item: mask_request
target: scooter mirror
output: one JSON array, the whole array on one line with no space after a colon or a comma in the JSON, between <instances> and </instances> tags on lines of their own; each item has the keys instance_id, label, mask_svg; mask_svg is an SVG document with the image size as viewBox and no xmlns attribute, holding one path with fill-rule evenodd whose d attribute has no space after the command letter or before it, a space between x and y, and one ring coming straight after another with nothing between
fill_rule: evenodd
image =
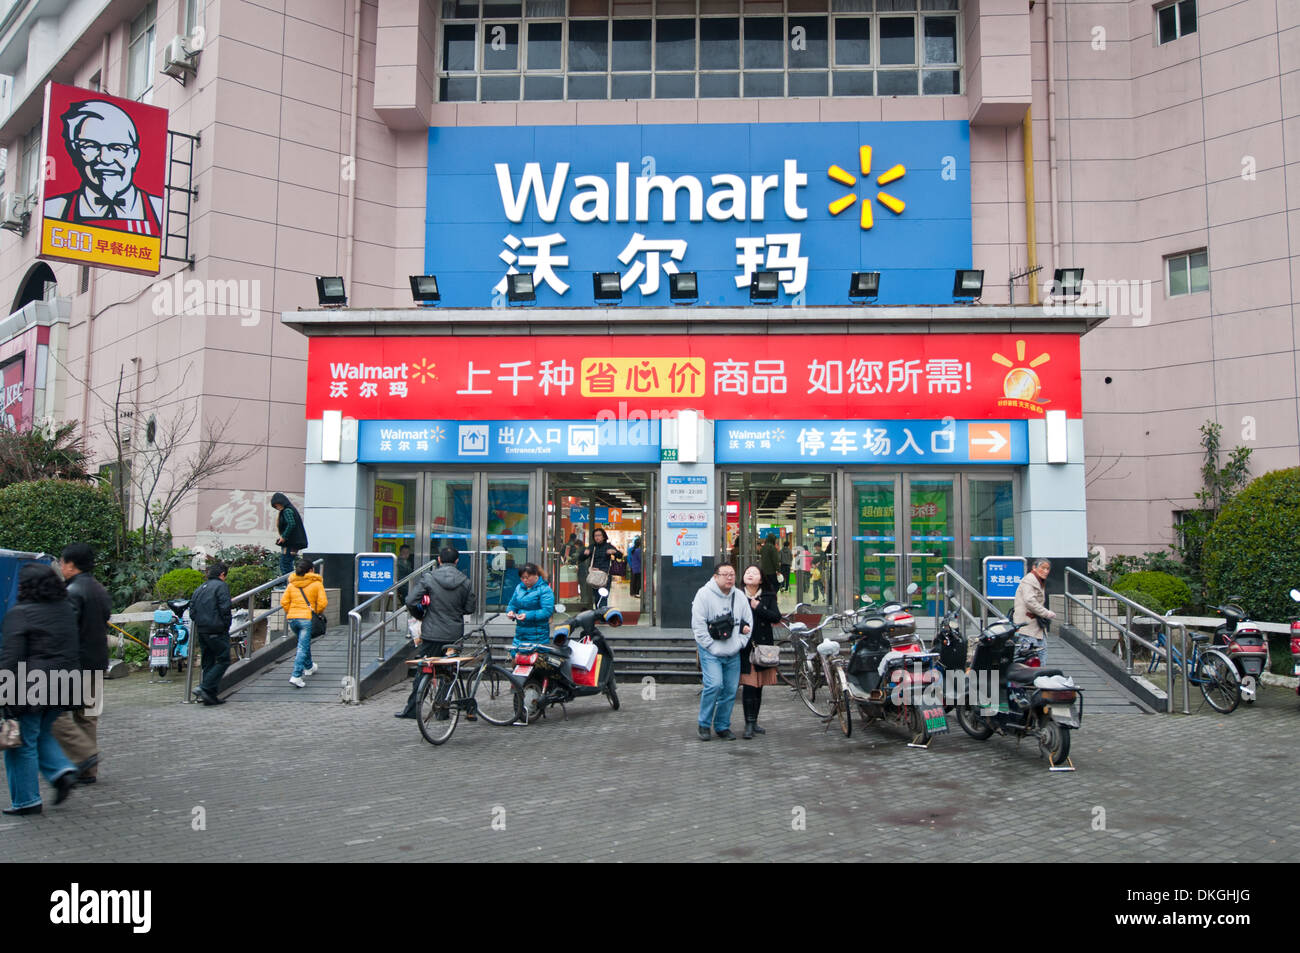
<instances>
[{"instance_id":1,"label":"scooter mirror","mask_svg":"<svg viewBox=\"0 0 1300 953\"><path fill-rule=\"evenodd\" d=\"M906 591L909 596L915 594L919 589L918 584L912 581L907 587Z\"/></svg>"},{"instance_id":2,"label":"scooter mirror","mask_svg":"<svg viewBox=\"0 0 1300 953\"><path fill-rule=\"evenodd\" d=\"M1290 596L1295 602L1300 602L1300 589L1293 588L1290 592Z\"/></svg>"},{"instance_id":3,"label":"scooter mirror","mask_svg":"<svg viewBox=\"0 0 1300 953\"><path fill-rule=\"evenodd\" d=\"M567 612L567 607L563 604L556 604L553 611L557 614L563 614Z\"/></svg>"},{"instance_id":4,"label":"scooter mirror","mask_svg":"<svg viewBox=\"0 0 1300 953\"><path fill-rule=\"evenodd\" d=\"M605 587L601 587L598 592L601 597L608 597L609 593L609 589Z\"/></svg>"}]
</instances>

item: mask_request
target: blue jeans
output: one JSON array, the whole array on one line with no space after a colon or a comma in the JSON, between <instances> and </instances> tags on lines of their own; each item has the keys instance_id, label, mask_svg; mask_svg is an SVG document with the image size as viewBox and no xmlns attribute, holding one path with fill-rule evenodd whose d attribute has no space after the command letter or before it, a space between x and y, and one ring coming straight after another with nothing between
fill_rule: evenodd
<instances>
[{"instance_id":1,"label":"blue jeans","mask_svg":"<svg viewBox=\"0 0 1300 953\"><path fill-rule=\"evenodd\" d=\"M46 709L17 716L22 740L20 747L4 750L4 760L12 808L17 809L41 804L38 769L51 784L60 776L76 769L72 762L67 758L52 731L53 723L63 714L60 710Z\"/></svg>"},{"instance_id":2,"label":"blue jeans","mask_svg":"<svg viewBox=\"0 0 1300 953\"><path fill-rule=\"evenodd\" d=\"M722 657L716 656L702 649L697 649L703 676L703 685L698 723L707 728L711 722L715 731L720 733L729 729L740 677L740 654Z\"/></svg>"},{"instance_id":3,"label":"blue jeans","mask_svg":"<svg viewBox=\"0 0 1300 953\"><path fill-rule=\"evenodd\" d=\"M279 568L281 574L291 573L295 571L295 565L298 560L298 554L282 551L279 560Z\"/></svg>"},{"instance_id":4,"label":"blue jeans","mask_svg":"<svg viewBox=\"0 0 1300 953\"><path fill-rule=\"evenodd\" d=\"M312 619L289 619L289 625L292 632L296 634L298 640L297 651L294 662L293 677L301 677L307 668L311 668L313 664L311 652L311 639Z\"/></svg>"}]
</instances>

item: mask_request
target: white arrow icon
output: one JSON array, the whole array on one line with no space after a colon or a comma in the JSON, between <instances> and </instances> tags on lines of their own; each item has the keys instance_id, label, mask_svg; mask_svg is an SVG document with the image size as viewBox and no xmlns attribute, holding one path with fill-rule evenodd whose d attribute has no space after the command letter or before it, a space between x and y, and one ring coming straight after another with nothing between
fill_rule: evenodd
<instances>
[{"instance_id":1,"label":"white arrow icon","mask_svg":"<svg viewBox=\"0 0 1300 953\"><path fill-rule=\"evenodd\" d=\"M1000 431L991 429L986 432L991 436L983 439L970 438L970 443L972 446L981 445L988 445L988 455L996 455L1008 442Z\"/></svg>"}]
</instances>

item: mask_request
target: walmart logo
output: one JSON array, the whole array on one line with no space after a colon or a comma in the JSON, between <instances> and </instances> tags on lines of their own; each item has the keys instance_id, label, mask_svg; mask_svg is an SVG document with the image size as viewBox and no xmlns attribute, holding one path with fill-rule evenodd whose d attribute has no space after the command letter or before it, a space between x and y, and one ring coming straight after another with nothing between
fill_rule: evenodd
<instances>
[{"instance_id":1,"label":"walmart logo","mask_svg":"<svg viewBox=\"0 0 1300 953\"><path fill-rule=\"evenodd\" d=\"M851 173L837 165L832 165L827 172L829 178L849 188L856 186L859 180ZM860 146L860 166L864 188L869 188L872 162L872 146ZM878 191L874 199L897 215L905 210L905 202L884 191ZM837 216L854 205L860 199L856 193L850 193L830 203L828 207L831 214ZM900 179L907 173L903 164L898 164L876 177L876 186L881 187ZM867 231L873 227L873 208L870 198L864 196L861 202L860 228Z\"/></svg>"}]
</instances>

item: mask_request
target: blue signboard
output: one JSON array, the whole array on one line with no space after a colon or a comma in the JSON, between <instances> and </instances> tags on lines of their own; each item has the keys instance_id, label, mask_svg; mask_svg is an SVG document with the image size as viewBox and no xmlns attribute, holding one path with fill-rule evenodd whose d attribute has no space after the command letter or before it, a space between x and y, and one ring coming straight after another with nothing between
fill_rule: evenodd
<instances>
[{"instance_id":1,"label":"blue signboard","mask_svg":"<svg viewBox=\"0 0 1300 953\"><path fill-rule=\"evenodd\" d=\"M396 565L396 553L363 553L356 556L356 569L357 579L356 590L358 594L376 594L386 591L397 582Z\"/></svg>"},{"instance_id":2,"label":"blue signboard","mask_svg":"<svg viewBox=\"0 0 1300 953\"><path fill-rule=\"evenodd\" d=\"M985 594L987 598L1014 599L1019 584L1026 574L1026 561L1024 557L986 557L983 562Z\"/></svg>"},{"instance_id":3,"label":"blue signboard","mask_svg":"<svg viewBox=\"0 0 1300 953\"><path fill-rule=\"evenodd\" d=\"M592 272L619 272L626 305L668 305L668 275L678 272L697 272L701 305L747 305L753 271L779 271L783 304L844 305L852 271L881 271L879 304L950 303L953 269L971 267L970 125L963 121L922 122L798 123L430 128L426 222L426 271L438 275L443 306L504 306L506 273L532 273L539 306L588 307L594 304Z\"/></svg>"},{"instance_id":4,"label":"blue signboard","mask_svg":"<svg viewBox=\"0 0 1300 953\"><path fill-rule=\"evenodd\" d=\"M358 460L363 463L383 463L387 462L500 464L507 463L659 463L660 421L579 421L553 420L465 421L447 420L359 421Z\"/></svg>"},{"instance_id":5,"label":"blue signboard","mask_svg":"<svg viewBox=\"0 0 1300 953\"><path fill-rule=\"evenodd\" d=\"M981 464L1015 465L1028 463L1028 430L1026 421L947 421L913 420L847 420L717 421L715 457L719 464L750 463L796 463L805 462L858 464L873 463L952 465Z\"/></svg>"}]
</instances>

